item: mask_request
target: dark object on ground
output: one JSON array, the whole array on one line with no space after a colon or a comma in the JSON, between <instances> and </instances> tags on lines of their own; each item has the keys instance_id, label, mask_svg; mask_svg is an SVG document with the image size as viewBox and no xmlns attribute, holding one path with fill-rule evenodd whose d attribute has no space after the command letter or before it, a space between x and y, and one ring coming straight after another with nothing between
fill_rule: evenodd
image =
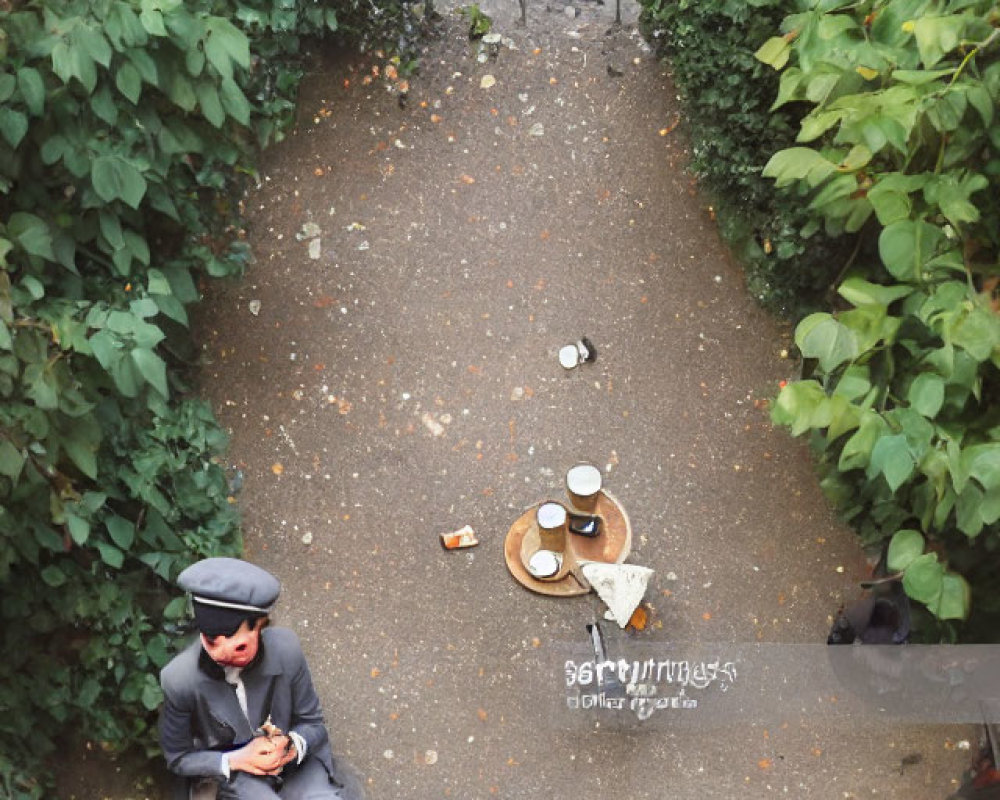
<instances>
[{"instance_id":1,"label":"dark object on ground","mask_svg":"<svg viewBox=\"0 0 1000 800\"><path fill-rule=\"evenodd\" d=\"M607 73L610 77L615 78L619 78L624 76L624 72L615 68L609 64L607 67Z\"/></svg>"},{"instance_id":2,"label":"dark object on ground","mask_svg":"<svg viewBox=\"0 0 1000 800\"><path fill-rule=\"evenodd\" d=\"M596 349L590 340L586 337L582 337L576 344L578 350L580 354L581 363L590 363L596 360L597 354Z\"/></svg>"},{"instance_id":3,"label":"dark object on ground","mask_svg":"<svg viewBox=\"0 0 1000 800\"><path fill-rule=\"evenodd\" d=\"M980 748L974 757L970 767L964 775L962 784L959 790L948 798L948 800L1000 800L1000 771L997 767L997 739L1000 734L1000 724L987 721L985 725Z\"/></svg>"},{"instance_id":4,"label":"dark object on ground","mask_svg":"<svg viewBox=\"0 0 1000 800\"><path fill-rule=\"evenodd\" d=\"M865 644L905 644L910 638L910 612L909 599L905 593L900 579L892 577L877 579L865 584L869 593L848 607L839 610L826 642L831 645L860 643Z\"/></svg>"},{"instance_id":5,"label":"dark object on ground","mask_svg":"<svg viewBox=\"0 0 1000 800\"><path fill-rule=\"evenodd\" d=\"M600 517L596 516L576 515L570 515L569 520L569 528L571 532L584 536L593 538L600 534Z\"/></svg>"}]
</instances>

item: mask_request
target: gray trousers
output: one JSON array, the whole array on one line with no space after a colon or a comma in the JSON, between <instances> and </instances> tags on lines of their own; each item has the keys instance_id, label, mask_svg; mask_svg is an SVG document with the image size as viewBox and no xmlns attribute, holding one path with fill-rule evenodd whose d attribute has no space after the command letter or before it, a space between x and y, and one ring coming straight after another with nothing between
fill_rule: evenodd
<instances>
[{"instance_id":1,"label":"gray trousers","mask_svg":"<svg viewBox=\"0 0 1000 800\"><path fill-rule=\"evenodd\" d=\"M321 762L314 758L306 758L302 764L291 768L287 767L279 779L255 776L244 772L235 772L230 781L221 783L218 788L217 800L296 800L344 800L337 787L331 783L325 768Z\"/></svg>"}]
</instances>

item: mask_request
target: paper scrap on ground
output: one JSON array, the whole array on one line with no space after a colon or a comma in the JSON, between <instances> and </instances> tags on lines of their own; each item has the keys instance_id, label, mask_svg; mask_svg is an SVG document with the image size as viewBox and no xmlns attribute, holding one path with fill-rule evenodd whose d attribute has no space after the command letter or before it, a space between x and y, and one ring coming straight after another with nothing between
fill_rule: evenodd
<instances>
[{"instance_id":1,"label":"paper scrap on ground","mask_svg":"<svg viewBox=\"0 0 1000 800\"><path fill-rule=\"evenodd\" d=\"M584 576L608 607L620 628L625 628L644 595L650 578L654 571L650 568L637 565L594 562L585 562L582 567Z\"/></svg>"}]
</instances>

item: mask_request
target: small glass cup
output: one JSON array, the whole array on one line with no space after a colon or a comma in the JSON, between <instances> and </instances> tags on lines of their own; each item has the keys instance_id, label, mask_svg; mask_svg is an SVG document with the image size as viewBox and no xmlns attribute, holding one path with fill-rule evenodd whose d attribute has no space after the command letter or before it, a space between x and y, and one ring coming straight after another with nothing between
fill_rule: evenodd
<instances>
[{"instance_id":1,"label":"small glass cup","mask_svg":"<svg viewBox=\"0 0 1000 800\"><path fill-rule=\"evenodd\" d=\"M590 514L594 513L602 486L602 476L600 470L592 464L583 463L571 467L566 474L566 488L572 507L577 510Z\"/></svg>"},{"instance_id":2,"label":"small glass cup","mask_svg":"<svg viewBox=\"0 0 1000 800\"><path fill-rule=\"evenodd\" d=\"M559 502L549 501L540 505L536 511L536 521L538 525L540 544L540 549L561 553L565 551L568 526L568 513L565 507Z\"/></svg>"}]
</instances>

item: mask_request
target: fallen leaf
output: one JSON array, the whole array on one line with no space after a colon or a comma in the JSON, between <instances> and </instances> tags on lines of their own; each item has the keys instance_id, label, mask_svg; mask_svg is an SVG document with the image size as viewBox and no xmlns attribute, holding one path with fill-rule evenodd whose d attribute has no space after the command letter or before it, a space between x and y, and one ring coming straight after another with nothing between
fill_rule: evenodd
<instances>
[{"instance_id":1,"label":"fallen leaf","mask_svg":"<svg viewBox=\"0 0 1000 800\"><path fill-rule=\"evenodd\" d=\"M276 475L281 475L284 470L283 465L279 463L274 463L271 468L272 473Z\"/></svg>"},{"instance_id":2,"label":"fallen leaf","mask_svg":"<svg viewBox=\"0 0 1000 800\"><path fill-rule=\"evenodd\" d=\"M704 612L702 615L703 620L707 621L711 620L712 616L710 612Z\"/></svg>"},{"instance_id":3,"label":"fallen leaf","mask_svg":"<svg viewBox=\"0 0 1000 800\"><path fill-rule=\"evenodd\" d=\"M477 715L480 721L485 722L487 721L488 715L484 709L480 708L477 711Z\"/></svg>"},{"instance_id":4,"label":"fallen leaf","mask_svg":"<svg viewBox=\"0 0 1000 800\"><path fill-rule=\"evenodd\" d=\"M638 631L644 630L648 621L648 615L646 611L642 606L637 606L627 624Z\"/></svg>"},{"instance_id":5,"label":"fallen leaf","mask_svg":"<svg viewBox=\"0 0 1000 800\"><path fill-rule=\"evenodd\" d=\"M467 174L463 174L460 179L464 183L468 185L472 185L476 182L475 178Z\"/></svg>"},{"instance_id":6,"label":"fallen leaf","mask_svg":"<svg viewBox=\"0 0 1000 800\"><path fill-rule=\"evenodd\" d=\"M758 767L762 770L769 770L773 765L772 759L765 758L758 761Z\"/></svg>"}]
</instances>

